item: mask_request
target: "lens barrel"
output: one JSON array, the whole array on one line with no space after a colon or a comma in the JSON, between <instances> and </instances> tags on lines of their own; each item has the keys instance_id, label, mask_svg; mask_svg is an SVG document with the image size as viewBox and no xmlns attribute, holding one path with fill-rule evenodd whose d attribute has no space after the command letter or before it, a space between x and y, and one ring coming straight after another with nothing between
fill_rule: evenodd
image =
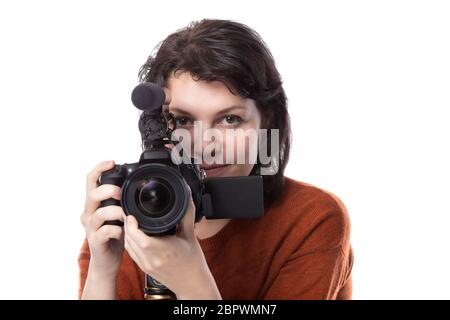
<instances>
[{"instance_id":1,"label":"lens barrel","mask_svg":"<svg viewBox=\"0 0 450 320\"><path fill-rule=\"evenodd\" d=\"M141 165L134 171L130 175L126 180L122 188L122 206L126 215L131 214L135 216L142 230L149 234L162 234L174 228L183 217L188 207L190 193L187 184L179 171L172 167L164 164L156 163Z\"/></svg>"}]
</instances>

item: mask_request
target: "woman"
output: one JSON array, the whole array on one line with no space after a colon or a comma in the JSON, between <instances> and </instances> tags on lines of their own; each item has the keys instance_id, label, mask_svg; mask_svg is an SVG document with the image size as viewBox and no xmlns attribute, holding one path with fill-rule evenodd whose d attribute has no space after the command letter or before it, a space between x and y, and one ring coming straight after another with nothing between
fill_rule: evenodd
<instances>
[{"instance_id":1,"label":"woman","mask_svg":"<svg viewBox=\"0 0 450 320\"><path fill-rule=\"evenodd\" d=\"M241 23L225 20L202 20L172 34L161 43L155 56L151 56L141 69L139 75L141 81L155 82L164 87L168 97L164 106L175 115L177 127L193 130L195 121L201 121L203 130L214 129L224 132L228 129L279 129L279 152L268 165L247 163L220 165L202 165L208 176L241 176L271 172L275 174L263 174L265 205L265 215L262 219L220 220L202 220L194 225L194 206L193 201L179 226L178 234L172 236L150 237L141 232L133 215L126 216L118 205L98 208L100 201L110 198L120 199L120 188L110 185L98 186L97 181L102 172L114 166L113 161L98 164L87 177L86 205L81 219L86 231L86 239L79 255L80 275L80 299L143 299L144 274L148 274L167 286L180 299L351 299L352 289L351 273L353 257L350 241L350 222L346 209L340 200L332 194L315 186L285 177L283 173L289 158L290 140L290 122L287 110L287 101L274 60L266 45L256 32ZM221 157L232 144L229 138L213 151ZM124 228L103 224L105 220L124 220ZM244 151L248 156L250 145Z\"/></svg>"}]
</instances>

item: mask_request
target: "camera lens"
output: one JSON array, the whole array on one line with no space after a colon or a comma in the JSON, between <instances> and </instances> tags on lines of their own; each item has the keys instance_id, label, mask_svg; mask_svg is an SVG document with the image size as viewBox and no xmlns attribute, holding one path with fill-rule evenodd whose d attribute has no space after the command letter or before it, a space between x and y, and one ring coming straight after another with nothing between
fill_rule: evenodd
<instances>
[{"instance_id":1,"label":"camera lens","mask_svg":"<svg viewBox=\"0 0 450 320\"><path fill-rule=\"evenodd\" d=\"M150 179L142 181L136 191L136 202L138 206L146 216L154 218L163 216L169 212L172 208L174 204L174 191L170 184L166 181L160 178L150 178Z\"/></svg>"},{"instance_id":2,"label":"camera lens","mask_svg":"<svg viewBox=\"0 0 450 320\"><path fill-rule=\"evenodd\" d=\"M147 163L139 166L130 174L124 182L122 189L122 195L121 204L126 215L131 214L136 217L141 230L148 234L161 234L174 229L184 215L188 207L190 194L187 184L183 176L178 169L162 163Z\"/></svg>"}]
</instances>

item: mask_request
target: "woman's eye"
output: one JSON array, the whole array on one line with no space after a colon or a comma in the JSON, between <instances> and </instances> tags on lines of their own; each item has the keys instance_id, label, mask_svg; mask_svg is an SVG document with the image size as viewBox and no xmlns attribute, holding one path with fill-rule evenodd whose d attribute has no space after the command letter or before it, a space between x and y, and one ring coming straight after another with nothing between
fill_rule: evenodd
<instances>
[{"instance_id":1,"label":"woman's eye","mask_svg":"<svg viewBox=\"0 0 450 320\"><path fill-rule=\"evenodd\" d=\"M190 120L189 118L185 117L175 117L176 124L180 126L184 126L189 124Z\"/></svg>"},{"instance_id":2,"label":"woman's eye","mask_svg":"<svg viewBox=\"0 0 450 320\"><path fill-rule=\"evenodd\" d=\"M242 118L238 117L240 116L230 115L228 115L224 117L222 121L222 124L227 124L229 125L238 124L242 122Z\"/></svg>"}]
</instances>

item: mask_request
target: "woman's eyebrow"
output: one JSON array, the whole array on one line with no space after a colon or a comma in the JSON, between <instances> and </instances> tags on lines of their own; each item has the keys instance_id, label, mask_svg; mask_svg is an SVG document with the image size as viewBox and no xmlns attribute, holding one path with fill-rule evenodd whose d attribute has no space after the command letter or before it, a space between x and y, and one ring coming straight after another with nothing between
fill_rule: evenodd
<instances>
[{"instance_id":1,"label":"woman's eyebrow","mask_svg":"<svg viewBox=\"0 0 450 320\"><path fill-rule=\"evenodd\" d=\"M192 116L189 112L182 109L183 108L175 107L169 107L170 112L177 112L181 114L186 114L184 115Z\"/></svg>"},{"instance_id":2,"label":"woman's eyebrow","mask_svg":"<svg viewBox=\"0 0 450 320\"><path fill-rule=\"evenodd\" d=\"M222 110L217 113L218 115L227 113L233 110L241 109L245 111L246 109L246 107L241 105L235 105L228 107Z\"/></svg>"},{"instance_id":3,"label":"woman's eyebrow","mask_svg":"<svg viewBox=\"0 0 450 320\"><path fill-rule=\"evenodd\" d=\"M241 105L233 105L229 107L228 107L217 112L217 115L225 114L233 110L239 109L246 110L246 107ZM185 110L179 107L173 106L174 107L170 107L170 111L173 112L175 111L176 112L190 116L192 116L192 114Z\"/></svg>"}]
</instances>

